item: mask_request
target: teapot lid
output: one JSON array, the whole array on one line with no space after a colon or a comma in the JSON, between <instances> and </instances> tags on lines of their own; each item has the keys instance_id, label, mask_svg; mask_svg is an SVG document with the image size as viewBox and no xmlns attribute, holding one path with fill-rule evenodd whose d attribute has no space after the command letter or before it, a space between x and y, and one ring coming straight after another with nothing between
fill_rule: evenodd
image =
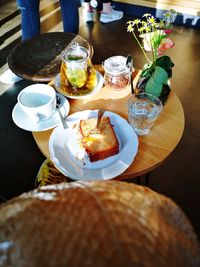
<instances>
[{"instance_id":1,"label":"teapot lid","mask_svg":"<svg viewBox=\"0 0 200 267\"><path fill-rule=\"evenodd\" d=\"M106 71L112 74L119 74L124 73L128 69L126 65L126 57L122 56L113 56L105 60L103 66L104 64L104 67L105 71Z\"/></svg>"},{"instance_id":2,"label":"teapot lid","mask_svg":"<svg viewBox=\"0 0 200 267\"><path fill-rule=\"evenodd\" d=\"M81 46L76 42L75 42L70 45L72 46L67 47L61 54L62 59L65 61L69 62L76 61L76 62L85 61L88 57L88 52L86 48Z\"/></svg>"}]
</instances>

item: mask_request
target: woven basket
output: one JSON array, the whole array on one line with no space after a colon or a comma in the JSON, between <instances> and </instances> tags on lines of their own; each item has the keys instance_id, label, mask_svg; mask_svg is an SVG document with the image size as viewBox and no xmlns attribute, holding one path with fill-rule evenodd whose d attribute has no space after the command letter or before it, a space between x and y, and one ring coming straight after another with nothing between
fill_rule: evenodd
<instances>
[{"instance_id":1,"label":"woven basket","mask_svg":"<svg viewBox=\"0 0 200 267\"><path fill-rule=\"evenodd\" d=\"M0 266L41 267L53 266L60 267L84 267L88 266L95 267L122 267L126 266L137 267L183 267L200 266L200 248L195 234L189 221L177 205L169 199L147 188L133 184L115 181L94 181L90 182L76 182L47 186L22 195L0 206Z\"/></svg>"},{"instance_id":2,"label":"woven basket","mask_svg":"<svg viewBox=\"0 0 200 267\"><path fill-rule=\"evenodd\" d=\"M54 184L57 184L65 182L71 182L72 180L64 175L56 168L51 160L47 159L42 163L42 164L38 172L35 182L35 187L38 188L42 186Z\"/></svg>"}]
</instances>

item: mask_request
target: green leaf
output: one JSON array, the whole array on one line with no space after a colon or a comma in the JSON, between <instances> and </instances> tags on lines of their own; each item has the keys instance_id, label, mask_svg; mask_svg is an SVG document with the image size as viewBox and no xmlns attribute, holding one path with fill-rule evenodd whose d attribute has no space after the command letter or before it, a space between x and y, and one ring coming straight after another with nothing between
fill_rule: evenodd
<instances>
[{"instance_id":1,"label":"green leaf","mask_svg":"<svg viewBox=\"0 0 200 267\"><path fill-rule=\"evenodd\" d=\"M160 97L163 88L163 84L166 84L168 79L168 73L161 67L156 65L155 70L152 76L147 82L145 89L145 92L152 94L158 97Z\"/></svg>"},{"instance_id":2,"label":"green leaf","mask_svg":"<svg viewBox=\"0 0 200 267\"><path fill-rule=\"evenodd\" d=\"M152 75L154 71L154 65L152 64L145 64L143 68L142 72L140 76L143 77L145 77L149 79Z\"/></svg>"},{"instance_id":3,"label":"green leaf","mask_svg":"<svg viewBox=\"0 0 200 267\"><path fill-rule=\"evenodd\" d=\"M156 31L153 35L151 42L152 44L152 46L156 51L159 46L161 42L161 40L165 38L167 36L165 35L164 35L159 32L157 34Z\"/></svg>"},{"instance_id":4,"label":"green leaf","mask_svg":"<svg viewBox=\"0 0 200 267\"><path fill-rule=\"evenodd\" d=\"M167 73L169 78L172 77L172 68L174 67L174 63L171 60L169 56L161 56L163 57L159 57L156 61L155 65L160 67L164 69Z\"/></svg>"},{"instance_id":5,"label":"green leaf","mask_svg":"<svg viewBox=\"0 0 200 267\"><path fill-rule=\"evenodd\" d=\"M158 83L157 84L154 80L152 76L148 81L145 88L145 92L153 95L157 97L159 97L161 94L163 86L163 84Z\"/></svg>"},{"instance_id":6,"label":"green leaf","mask_svg":"<svg viewBox=\"0 0 200 267\"><path fill-rule=\"evenodd\" d=\"M165 69L159 66L157 66L156 65L155 70L152 76L155 82L162 84L166 84L168 79L168 74L165 70Z\"/></svg>"}]
</instances>

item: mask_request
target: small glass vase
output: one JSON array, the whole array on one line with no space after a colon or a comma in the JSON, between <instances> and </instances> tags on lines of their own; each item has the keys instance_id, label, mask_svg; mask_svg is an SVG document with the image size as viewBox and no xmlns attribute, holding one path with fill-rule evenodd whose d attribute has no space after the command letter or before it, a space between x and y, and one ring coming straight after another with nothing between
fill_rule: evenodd
<instances>
[{"instance_id":1,"label":"small glass vase","mask_svg":"<svg viewBox=\"0 0 200 267\"><path fill-rule=\"evenodd\" d=\"M153 91L149 91L147 92L146 87L147 83L150 78L144 77L139 77L138 82L137 80L136 87L134 89L134 93L145 93L149 93L158 97L161 101L163 105L165 105L169 96L170 92L171 92L170 81L168 78L167 84L163 84L161 85L162 87L161 93L159 95L155 95Z\"/></svg>"}]
</instances>

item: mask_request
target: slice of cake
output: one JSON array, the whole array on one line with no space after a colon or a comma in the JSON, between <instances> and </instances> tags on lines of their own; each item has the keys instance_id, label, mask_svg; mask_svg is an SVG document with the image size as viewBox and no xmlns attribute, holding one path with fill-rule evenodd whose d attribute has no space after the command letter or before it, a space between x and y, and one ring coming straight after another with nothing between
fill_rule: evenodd
<instances>
[{"instance_id":1,"label":"slice of cake","mask_svg":"<svg viewBox=\"0 0 200 267\"><path fill-rule=\"evenodd\" d=\"M81 120L79 125L79 129L82 136L82 144L91 162L96 162L94 161L102 160L119 153L119 143L118 141L112 125L111 125L109 117L103 117L101 120L99 128L97 132L93 131L95 129L97 122L97 118L90 118L86 120Z\"/></svg>"}]
</instances>

